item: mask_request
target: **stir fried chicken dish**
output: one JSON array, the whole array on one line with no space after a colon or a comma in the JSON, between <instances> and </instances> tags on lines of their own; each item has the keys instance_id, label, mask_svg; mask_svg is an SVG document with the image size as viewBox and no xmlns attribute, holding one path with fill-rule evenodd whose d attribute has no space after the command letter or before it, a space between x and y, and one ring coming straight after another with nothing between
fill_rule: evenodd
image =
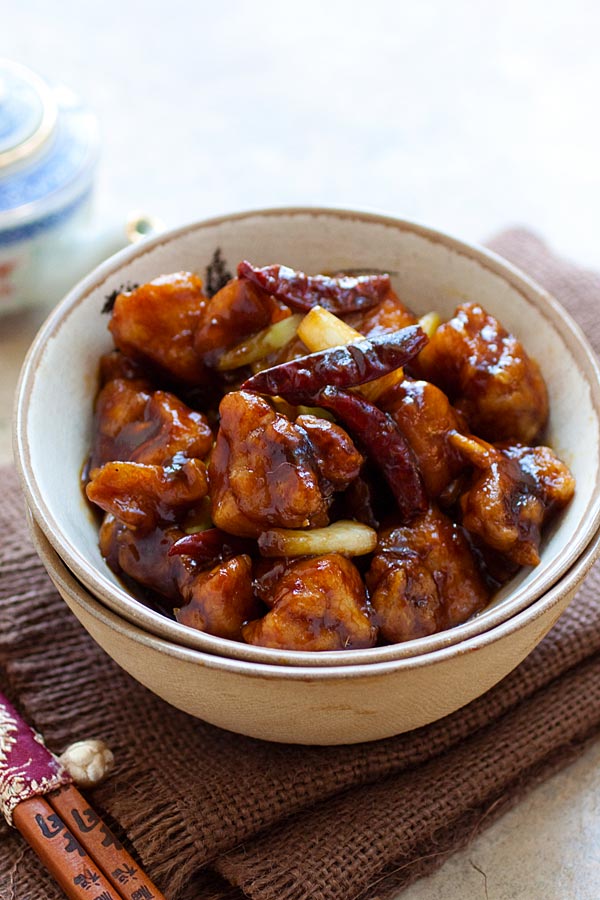
<instances>
[{"instance_id":1,"label":"stir fried chicken dish","mask_svg":"<svg viewBox=\"0 0 600 900\"><path fill-rule=\"evenodd\" d=\"M92 446L84 474L86 496L101 513L100 549L110 568L148 602L182 624L221 637L271 648L313 651L365 648L422 637L460 624L488 605L494 593L523 566L537 566L544 526L572 499L576 484L567 467L543 441L549 400L542 373L517 338L475 301L461 304L447 322L432 313L419 319L395 294L389 275L308 275L278 264L259 268L243 260L234 276L215 289L190 272L178 272L116 293L108 311L115 349L102 358Z\"/></svg>"}]
</instances>

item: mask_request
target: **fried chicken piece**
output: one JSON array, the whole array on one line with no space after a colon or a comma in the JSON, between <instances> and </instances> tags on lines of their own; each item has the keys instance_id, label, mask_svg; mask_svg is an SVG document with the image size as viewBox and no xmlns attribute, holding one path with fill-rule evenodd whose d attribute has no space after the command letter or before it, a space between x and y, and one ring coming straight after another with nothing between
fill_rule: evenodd
<instances>
[{"instance_id":1,"label":"fried chicken piece","mask_svg":"<svg viewBox=\"0 0 600 900\"><path fill-rule=\"evenodd\" d=\"M466 467L460 455L449 442L448 437L451 432L464 429L463 417L453 408L445 394L430 382L405 379L383 394L378 401L378 405L392 416L409 443L417 462L428 495L432 498L437 498L459 474Z\"/></svg>"},{"instance_id":2,"label":"fried chicken piece","mask_svg":"<svg viewBox=\"0 0 600 900\"><path fill-rule=\"evenodd\" d=\"M175 542L185 534L178 526L158 526L150 531L141 532L132 530L109 513L104 517L99 536L100 551L113 572L118 575L124 573L143 585L155 591L176 605L181 603L180 583L185 582L190 576L188 569L189 561L180 556L169 556L168 551Z\"/></svg>"},{"instance_id":3,"label":"fried chicken piece","mask_svg":"<svg viewBox=\"0 0 600 900\"><path fill-rule=\"evenodd\" d=\"M380 533L378 546L366 579L380 633L390 643L402 642L434 633L461 623L489 603L490 595L470 546L461 528L433 506L408 526L389 528Z\"/></svg>"},{"instance_id":4,"label":"fried chicken piece","mask_svg":"<svg viewBox=\"0 0 600 900\"><path fill-rule=\"evenodd\" d=\"M518 444L512 445L499 444L498 448L509 458L517 460L522 470L533 477L536 482L539 491L546 508L545 521L556 511L565 507L573 497L575 489L575 480L565 463L556 456L551 448L541 445L531 447Z\"/></svg>"},{"instance_id":5,"label":"fried chicken piece","mask_svg":"<svg viewBox=\"0 0 600 900\"><path fill-rule=\"evenodd\" d=\"M331 486L331 491L342 491L358 476L362 464L364 460L347 433L339 426L328 420L309 414L302 414L296 418L295 425L307 433L315 454L317 464L320 474Z\"/></svg>"},{"instance_id":6,"label":"fried chicken piece","mask_svg":"<svg viewBox=\"0 0 600 900\"><path fill-rule=\"evenodd\" d=\"M214 366L222 352L245 338L290 315L290 309L252 283L235 278L230 281L209 300L195 331L194 340L195 351L208 366Z\"/></svg>"},{"instance_id":7,"label":"fried chicken piece","mask_svg":"<svg viewBox=\"0 0 600 900\"><path fill-rule=\"evenodd\" d=\"M273 607L275 598L274 590L278 582L296 560L284 557L276 558L264 558L260 557L254 561L253 570L253 592L264 604L271 608Z\"/></svg>"},{"instance_id":8,"label":"fried chicken piece","mask_svg":"<svg viewBox=\"0 0 600 900\"><path fill-rule=\"evenodd\" d=\"M403 304L391 287L386 297L374 307L363 312L353 313L344 317L345 321L352 327L366 336L372 337L379 335L393 332L418 323L417 317Z\"/></svg>"},{"instance_id":9,"label":"fried chicken piece","mask_svg":"<svg viewBox=\"0 0 600 900\"><path fill-rule=\"evenodd\" d=\"M144 533L132 530L109 514L104 519L100 532L100 549L110 568L117 574L124 573L169 600L174 607L177 621L208 633L222 637L240 640L242 625L258 614L259 606L253 594L251 563L249 556L240 555L219 563L210 570L203 570L189 559L179 555L169 556L169 548L184 534L178 527L160 526Z\"/></svg>"},{"instance_id":10,"label":"fried chicken piece","mask_svg":"<svg viewBox=\"0 0 600 900\"><path fill-rule=\"evenodd\" d=\"M539 551L542 526L554 512L567 505L574 493L575 482L566 465L560 461L548 447L505 446L497 448L473 436L453 435L452 443L475 468L472 485L460 498L463 525L471 533L518 565L536 565L540 562Z\"/></svg>"},{"instance_id":11,"label":"fried chicken piece","mask_svg":"<svg viewBox=\"0 0 600 900\"><path fill-rule=\"evenodd\" d=\"M100 386L104 387L107 383L116 379L121 379L134 380L139 384L144 383L146 387L150 390L150 383L147 378L147 372L145 367L140 363L126 356L120 351L115 349L101 356L99 366L100 382Z\"/></svg>"},{"instance_id":12,"label":"fried chicken piece","mask_svg":"<svg viewBox=\"0 0 600 900\"><path fill-rule=\"evenodd\" d=\"M130 459L132 452L139 442L137 432L143 419L145 409L151 395L148 383L143 380L133 380L117 378L104 385L96 400L94 427L94 438L90 460L90 468L97 468L112 460L119 459Z\"/></svg>"},{"instance_id":13,"label":"fried chicken piece","mask_svg":"<svg viewBox=\"0 0 600 900\"><path fill-rule=\"evenodd\" d=\"M173 394L162 391L150 391L145 382L118 378L107 383L102 389L97 399L95 415L95 436L90 465L93 470L111 461L129 461L155 465L170 463L174 456L204 458L212 444L212 432L204 415L189 408Z\"/></svg>"},{"instance_id":14,"label":"fried chicken piece","mask_svg":"<svg viewBox=\"0 0 600 900\"><path fill-rule=\"evenodd\" d=\"M199 503L209 490L206 466L199 459L188 459L180 466L168 467L132 462L109 462L102 467L91 471L86 493L89 500L130 527L143 530L150 530L160 523L173 523L179 520L183 514Z\"/></svg>"},{"instance_id":15,"label":"fried chicken piece","mask_svg":"<svg viewBox=\"0 0 600 900\"><path fill-rule=\"evenodd\" d=\"M248 624L241 631L247 643L279 649L319 651L365 648L375 645L377 630L369 618L365 588L358 570L350 561L338 554L292 561L272 587L271 608L264 617Z\"/></svg>"},{"instance_id":16,"label":"fried chicken piece","mask_svg":"<svg viewBox=\"0 0 600 900\"><path fill-rule=\"evenodd\" d=\"M248 555L238 555L218 564L209 571L200 573L186 581L182 586L182 597L186 604L175 610L176 619L180 623L211 634L235 640L242 640L242 628L244 624L258 614L259 606L253 594L252 585L252 562Z\"/></svg>"},{"instance_id":17,"label":"fried chicken piece","mask_svg":"<svg viewBox=\"0 0 600 900\"><path fill-rule=\"evenodd\" d=\"M232 534L253 537L272 527L295 528L321 527L328 524L328 510L332 497L332 485L319 466L319 456L306 430L293 423L285 416L275 412L265 399L251 392L239 391L226 394L220 405L220 426L209 466L213 520L216 526ZM362 460L345 433L335 427L328 434L337 438L341 468L335 480L336 489L344 487ZM333 469L329 464L323 468L333 477Z\"/></svg>"},{"instance_id":18,"label":"fried chicken piece","mask_svg":"<svg viewBox=\"0 0 600 900\"><path fill-rule=\"evenodd\" d=\"M180 272L160 277L131 291L119 294L115 302L109 327L117 347L128 357L147 364L186 384L194 385L208 382L214 376L206 369L201 355L194 346L194 335L203 317L208 300L202 290L202 282L197 276L188 272Z\"/></svg>"},{"instance_id":19,"label":"fried chicken piece","mask_svg":"<svg viewBox=\"0 0 600 900\"><path fill-rule=\"evenodd\" d=\"M418 358L417 365L421 375L444 390L452 402L467 418L471 431L492 442L509 440L527 443L533 441L543 428L548 416L548 397L545 383L537 363L528 356L520 341L504 329L497 319L487 313L478 304L466 303L458 307L453 318L438 328Z\"/></svg>"}]
</instances>

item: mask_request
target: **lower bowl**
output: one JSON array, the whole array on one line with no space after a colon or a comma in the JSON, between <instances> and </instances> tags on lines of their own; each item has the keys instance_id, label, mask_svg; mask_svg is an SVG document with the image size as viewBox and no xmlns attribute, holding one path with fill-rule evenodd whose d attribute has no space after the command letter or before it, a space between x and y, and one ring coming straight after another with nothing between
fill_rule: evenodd
<instances>
[{"instance_id":1,"label":"lower bowl","mask_svg":"<svg viewBox=\"0 0 600 900\"><path fill-rule=\"evenodd\" d=\"M566 575L552 589L525 610L495 628L453 646L421 656L377 663L323 668L269 665L212 655L174 644L146 632L100 604L75 578L60 559L32 517L29 523L35 548L61 596L90 635L130 675L173 706L220 727L252 737L281 742L328 745L356 743L384 738L415 729L452 713L491 688L521 662L543 638L567 606L600 551L600 531Z\"/></svg>"},{"instance_id":2,"label":"lower bowl","mask_svg":"<svg viewBox=\"0 0 600 900\"><path fill-rule=\"evenodd\" d=\"M108 260L77 286L51 314L33 344L22 371L15 418L15 455L28 505L52 546L86 588L118 617L165 641L208 654L255 664L316 669L385 663L447 649L508 621L550 590L574 566L600 525L600 370L580 329L549 295L505 262L490 253L414 223L358 211L294 208L247 212L195 223L148 240ZM475 300L518 336L540 365L548 387L551 411L546 440L571 468L578 484L574 499L545 532L539 566L525 567L499 590L488 607L467 622L443 632L389 646L322 653L268 648L233 641L184 626L143 605L125 589L100 554L97 523L81 490L78 474L89 452L93 428L93 404L98 386L98 358L113 345L102 311L108 295L127 283L143 283L162 273L191 269L203 275L218 249L230 268L243 258L261 265L280 261L309 272L336 271L352 268L390 271L395 291L419 315L435 310L444 319L450 317L459 303Z\"/></svg>"}]
</instances>

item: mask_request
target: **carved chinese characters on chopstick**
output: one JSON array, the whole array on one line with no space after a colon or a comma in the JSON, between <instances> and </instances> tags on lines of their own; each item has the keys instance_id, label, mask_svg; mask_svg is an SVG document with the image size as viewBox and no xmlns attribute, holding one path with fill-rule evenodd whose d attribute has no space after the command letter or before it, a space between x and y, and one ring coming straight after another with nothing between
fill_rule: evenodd
<instances>
[{"instance_id":1,"label":"carved chinese characters on chopstick","mask_svg":"<svg viewBox=\"0 0 600 900\"><path fill-rule=\"evenodd\" d=\"M73 779L82 784L81 762L89 759L85 752L102 745L104 756L113 757L109 750L99 741L76 742L58 759L45 746L42 737L30 728L10 702L0 692L0 810L9 825L14 825L27 841L70 900L84 900L89 897L105 900L165 900L164 895L159 891L73 784ZM94 758L94 764L84 772L87 783L98 783L108 770L98 766L98 760Z\"/></svg>"},{"instance_id":2,"label":"carved chinese characters on chopstick","mask_svg":"<svg viewBox=\"0 0 600 900\"><path fill-rule=\"evenodd\" d=\"M572 497L575 484L566 466L546 447L538 446L548 415L548 397L540 369L515 336L475 302L461 304L447 322L433 311L418 318L395 293L388 275L309 275L278 264L259 268L243 260L234 278L205 286L193 272L167 274L116 297L110 327L117 349L103 359L95 420L95 439L86 473L86 495L105 513L99 535L102 553L112 570L144 586L145 597L180 623L222 638L280 648L320 651L407 640L457 625L482 608L519 565L537 565L544 526Z\"/></svg>"}]
</instances>

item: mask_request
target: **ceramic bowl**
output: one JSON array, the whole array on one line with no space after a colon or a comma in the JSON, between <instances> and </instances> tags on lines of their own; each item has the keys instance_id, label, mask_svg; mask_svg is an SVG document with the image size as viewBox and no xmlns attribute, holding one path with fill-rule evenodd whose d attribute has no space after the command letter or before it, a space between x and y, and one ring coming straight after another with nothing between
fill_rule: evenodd
<instances>
[{"instance_id":1,"label":"ceramic bowl","mask_svg":"<svg viewBox=\"0 0 600 900\"><path fill-rule=\"evenodd\" d=\"M275 209L225 216L164 233L108 260L77 286L52 313L35 340L23 368L18 394L15 435L15 453L28 505L51 545L78 579L112 612L148 633L197 650L252 662L304 667L349 666L415 657L455 645L510 619L548 591L571 568L592 539L600 523L600 376L594 357L580 329L551 296L496 255L408 221L343 210ZM387 647L322 654L271 650L213 637L170 621L133 598L108 568L99 553L97 526L80 489L79 474L90 447L93 399L97 389L98 357L112 346L102 307L108 294L127 282L145 282L163 273L186 269L203 274L217 247L231 270L245 257L260 265L278 261L311 272L370 267L390 272L398 295L419 314L435 309L445 318L464 300L478 301L516 334L540 364L549 388L551 411L547 440L572 469L578 483L575 498L544 538L539 566L524 569L500 591L486 610L463 625L436 635Z\"/></svg>"},{"instance_id":2,"label":"ceramic bowl","mask_svg":"<svg viewBox=\"0 0 600 900\"><path fill-rule=\"evenodd\" d=\"M600 550L600 532L592 541L573 567L548 593L508 621L459 644L416 657L367 664L332 667L281 666L222 657L175 644L143 630L100 603L74 577L51 546L37 524L31 519L32 537L42 561L65 602L97 643L128 673L171 705L217 726L256 738L300 744L349 744L380 739L415 729L452 713L494 686L529 654L565 610Z\"/></svg>"}]
</instances>

